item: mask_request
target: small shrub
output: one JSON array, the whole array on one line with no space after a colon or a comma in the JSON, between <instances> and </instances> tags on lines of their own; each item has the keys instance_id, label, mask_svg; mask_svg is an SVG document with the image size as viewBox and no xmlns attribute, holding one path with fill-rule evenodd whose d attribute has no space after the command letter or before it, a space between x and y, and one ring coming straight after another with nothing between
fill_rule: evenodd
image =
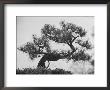
<instances>
[{"instance_id":1,"label":"small shrub","mask_svg":"<svg viewBox=\"0 0 110 90\"><path fill-rule=\"evenodd\" d=\"M22 70L18 69L20 68L16 69L16 74L73 74L69 71L66 71L62 69L59 69L57 68L53 70L49 69L46 69L42 67L38 67L40 68L33 69L29 68L26 68Z\"/></svg>"}]
</instances>

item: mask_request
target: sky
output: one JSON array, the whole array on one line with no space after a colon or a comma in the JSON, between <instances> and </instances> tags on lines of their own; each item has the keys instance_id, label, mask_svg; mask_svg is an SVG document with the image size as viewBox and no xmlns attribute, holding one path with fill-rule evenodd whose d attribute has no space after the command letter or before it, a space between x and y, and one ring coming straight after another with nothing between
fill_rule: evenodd
<instances>
[{"instance_id":1,"label":"sky","mask_svg":"<svg viewBox=\"0 0 110 90\"><path fill-rule=\"evenodd\" d=\"M64 21L70 23L77 24L75 25L81 26L88 32L87 35L87 36L93 44L94 37L92 36L94 32L94 17L91 16L87 17L88 16L83 17L79 16L81 17L74 17L76 16L72 17L72 16L67 17L61 16L55 17L51 17L45 16L47 17L42 16L44 17L32 16L17 16L16 23L17 21L17 47L18 47L26 43L27 42L32 41L32 35L35 34L39 37L41 36L41 29L44 25L45 24L49 24L57 26L55 27L60 27L59 24L59 22ZM41 57L34 60L33 61L29 59L29 58L28 54L22 52L17 50L17 68L23 69L24 68L28 67L35 68L37 65ZM69 67L70 63L66 64L67 63L63 60L58 60L60 61L56 62L55 61L50 64L50 68L54 68L57 67L61 68L65 68L65 69ZM57 48L57 50L59 46L59 49L70 49L70 47L68 46L59 44L59 45L54 42L53 41L51 45L53 49Z\"/></svg>"}]
</instances>

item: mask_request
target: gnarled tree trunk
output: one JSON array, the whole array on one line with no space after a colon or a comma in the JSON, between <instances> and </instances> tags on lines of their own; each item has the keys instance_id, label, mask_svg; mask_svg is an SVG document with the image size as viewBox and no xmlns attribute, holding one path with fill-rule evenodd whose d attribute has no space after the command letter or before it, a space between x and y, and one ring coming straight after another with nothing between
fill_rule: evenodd
<instances>
[{"instance_id":1,"label":"gnarled tree trunk","mask_svg":"<svg viewBox=\"0 0 110 90\"><path fill-rule=\"evenodd\" d=\"M45 54L41 59L38 64L38 67L44 67L45 68L46 67L45 64L46 61L56 61L64 57L60 57L62 56L58 54L48 53L49 54Z\"/></svg>"},{"instance_id":2,"label":"gnarled tree trunk","mask_svg":"<svg viewBox=\"0 0 110 90\"><path fill-rule=\"evenodd\" d=\"M46 61L56 61L60 59L66 58L68 55L62 56L59 54L47 53L48 54L44 54L44 55L41 59L38 64L38 67L44 67L45 68L46 67L45 64Z\"/></svg>"},{"instance_id":3,"label":"gnarled tree trunk","mask_svg":"<svg viewBox=\"0 0 110 90\"><path fill-rule=\"evenodd\" d=\"M41 59L38 64L38 67L44 67L45 69L45 63L47 59L45 55L41 58Z\"/></svg>"}]
</instances>

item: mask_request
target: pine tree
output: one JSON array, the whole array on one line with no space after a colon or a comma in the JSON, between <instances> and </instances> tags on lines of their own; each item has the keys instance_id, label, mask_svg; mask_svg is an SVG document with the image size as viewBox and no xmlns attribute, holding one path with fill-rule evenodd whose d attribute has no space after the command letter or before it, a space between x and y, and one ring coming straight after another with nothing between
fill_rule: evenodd
<instances>
[{"instance_id":1,"label":"pine tree","mask_svg":"<svg viewBox=\"0 0 110 90\"><path fill-rule=\"evenodd\" d=\"M78 26L74 24L70 23L66 23L63 21L61 21L60 24L61 27L60 28L56 28L54 25L46 24L41 29L42 36L39 38L35 35L33 35L33 42L27 42L26 44L19 47L18 48L19 50L29 54L30 59L33 60L33 59L38 57L40 53L42 56L43 54L43 56L39 62L38 65L38 67L45 67L45 62L48 61L56 61L63 58L67 58L68 60L73 59L74 61L83 60L90 60L91 58L91 56L89 54L85 53L85 50L91 49L93 48L90 42L88 41L90 40L83 41L82 38L86 36L87 31L80 26ZM53 52L50 47L49 45L49 41L51 40L54 41L58 43L64 43L68 45L71 49L71 51L65 52L63 51L59 53L60 52L55 51ZM81 49L76 48L73 43L76 43L82 47ZM45 48L45 52L44 50Z\"/></svg>"}]
</instances>

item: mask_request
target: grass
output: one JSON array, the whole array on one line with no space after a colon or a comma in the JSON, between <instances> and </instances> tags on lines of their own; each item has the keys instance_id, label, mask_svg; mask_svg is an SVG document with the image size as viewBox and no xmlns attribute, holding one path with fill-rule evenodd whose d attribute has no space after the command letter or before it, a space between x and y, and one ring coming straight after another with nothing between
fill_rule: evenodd
<instances>
[{"instance_id":1,"label":"grass","mask_svg":"<svg viewBox=\"0 0 110 90\"><path fill-rule=\"evenodd\" d=\"M22 70L18 69L16 69L16 74L73 74L69 71L66 71L62 69L59 69L57 68L53 70L49 69L46 69L41 67L39 68L34 69L28 68L26 68Z\"/></svg>"}]
</instances>

